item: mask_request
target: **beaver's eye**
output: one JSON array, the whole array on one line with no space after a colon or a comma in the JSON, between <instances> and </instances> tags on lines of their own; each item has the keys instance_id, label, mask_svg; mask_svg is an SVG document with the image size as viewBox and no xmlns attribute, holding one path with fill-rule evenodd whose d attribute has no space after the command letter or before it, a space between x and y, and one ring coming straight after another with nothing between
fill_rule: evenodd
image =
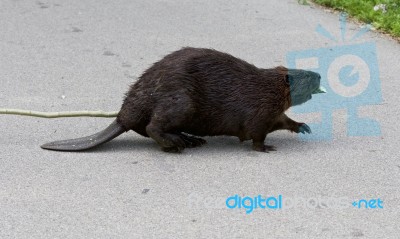
<instances>
[{"instance_id":1,"label":"beaver's eye","mask_svg":"<svg viewBox=\"0 0 400 239\"><path fill-rule=\"evenodd\" d=\"M293 76L292 76L288 74L285 76L285 80L286 84L291 85L293 81Z\"/></svg>"}]
</instances>

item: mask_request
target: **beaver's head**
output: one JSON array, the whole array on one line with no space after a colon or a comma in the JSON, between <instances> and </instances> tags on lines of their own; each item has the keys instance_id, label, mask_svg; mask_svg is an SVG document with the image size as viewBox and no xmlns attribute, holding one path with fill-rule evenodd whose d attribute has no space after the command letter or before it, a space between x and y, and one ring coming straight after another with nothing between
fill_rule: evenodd
<instances>
[{"instance_id":1,"label":"beaver's head","mask_svg":"<svg viewBox=\"0 0 400 239\"><path fill-rule=\"evenodd\" d=\"M302 104L311 99L313 94L326 92L324 88L320 86L320 81L321 77L320 74L311 71L295 69L287 69L286 81L290 86L291 105L293 106Z\"/></svg>"}]
</instances>

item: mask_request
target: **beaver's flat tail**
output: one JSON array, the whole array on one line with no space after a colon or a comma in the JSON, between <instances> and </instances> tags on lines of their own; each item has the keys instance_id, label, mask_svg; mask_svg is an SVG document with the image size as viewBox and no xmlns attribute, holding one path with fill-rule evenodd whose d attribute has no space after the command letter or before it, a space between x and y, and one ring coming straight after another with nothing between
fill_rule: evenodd
<instances>
[{"instance_id":1,"label":"beaver's flat tail","mask_svg":"<svg viewBox=\"0 0 400 239\"><path fill-rule=\"evenodd\" d=\"M99 145L107 142L113 139L121 134L126 131L115 119L107 128L95 134L88 136L80 138L65 140L56 141L48 143L41 145L41 148L50 150L63 151L80 151L92 148Z\"/></svg>"}]
</instances>

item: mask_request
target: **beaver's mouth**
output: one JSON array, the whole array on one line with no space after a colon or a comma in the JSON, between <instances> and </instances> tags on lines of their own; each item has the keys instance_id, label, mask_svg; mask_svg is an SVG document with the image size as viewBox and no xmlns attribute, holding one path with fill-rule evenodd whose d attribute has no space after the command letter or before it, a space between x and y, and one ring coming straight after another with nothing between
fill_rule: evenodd
<instances>
[{"instance_id":1,"label":"beaver's mouth","mask_svg":"<svg viewBox=\"0 0 400 239\"><path fill-rule=\"evenodd\" d=\"M318 88L314 90L311 94L327 93L325 92L327 92L325 88L321 86L318 87Z\"/></svg>"}]
</instances>

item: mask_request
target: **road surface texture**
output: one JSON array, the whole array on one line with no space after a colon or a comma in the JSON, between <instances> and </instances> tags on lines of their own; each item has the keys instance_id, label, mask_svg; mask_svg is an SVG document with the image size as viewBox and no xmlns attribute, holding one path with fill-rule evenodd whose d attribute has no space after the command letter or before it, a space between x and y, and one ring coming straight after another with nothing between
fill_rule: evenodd
<instances>
[{"instance_id":1,"label":"road surface texture","mask_svg":"<svg viewBox=\"0 0 400 239\"><path fill-rule=\"evenodd\" d=\"M106 127L113 119L89 118L47 119L6 115L0 115L0 238L400 238L400 217L399 102L399 43L374 31L359 37L363 41L375 42L382 90L382 103L362 107L362 114L379 122L382 134L371 137L349 137L346 133L347 109L335 111L333 115L333 141L305 141L286 131L276 132L267 137L267 143L275 145L279 151L268 153L251 151L251 141L241 143L234 137L212 137L204 147L184 150L181 154L163 153L153 140L129 132L94 150L80 153L45 151L38 146L50 141L88 135ZM264 68L287 64L286 56L289 52L339 45L314 31L319 24L340 39L339 15L317 7L301 5L295 0L251 1L183 1L79 0L63 1L59 0L39 1L1 0L0 5L0 107L48 111L91 110L118 111L129 85L148 67L163 56L184 46L206 47L224 51ZM244 207L229 209L224 200L233 195L270 198L267 209L256 208L249 214ZM307 122L318 120L319 113L303 114L288 112L295 120ZM351 37L360 30L360 25L348 23L348 33ZM281 203L287 207L272 209ZM232 198L229 205L233 207L235 202ZM250 198L244 204L250 206ZM352 202L361 204L353 207Z\"/></svg>"}]
</instances>

